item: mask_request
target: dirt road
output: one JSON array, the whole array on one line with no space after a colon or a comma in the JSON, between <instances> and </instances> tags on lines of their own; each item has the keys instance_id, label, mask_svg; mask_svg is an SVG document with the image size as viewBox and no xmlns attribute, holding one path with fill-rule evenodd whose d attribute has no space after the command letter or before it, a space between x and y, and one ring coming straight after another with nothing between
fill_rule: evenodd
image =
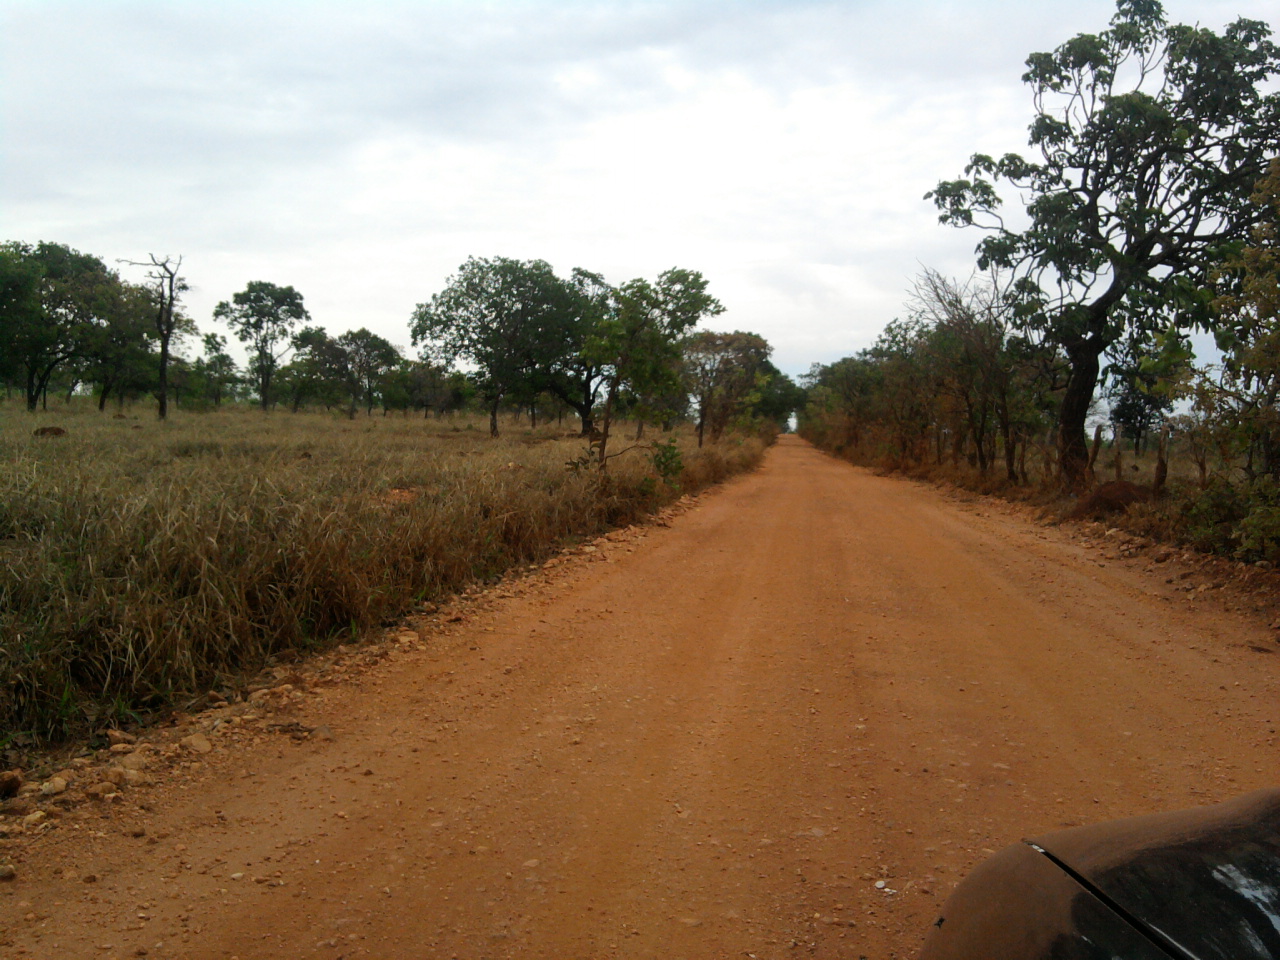
<instances>
[{"instance_id":1,"label":"dirt road","mask_svg":"<svg viewBox=\"0 0 1280 960\"><path fill-rule=\"evenodd\" d=\"M1177 564L1107 560L1063 531L1035 527L978 500L962 505L927 487L863 473L785 437L760 471L709 493L669 525L625 536L535 575L379 661L353 682L318 685L284 716L322 729L305 741L229 719L208 735L214 751L193 756L163 784L72 807L19 852L17 879L0 885L0 935L10 956L231 958L529 958L912 957L944 897L969 867L1005 843L1061 826L1212 801L1276 782L1277 646L1263 625L1166 585Z\"/></svg>"}]
</instances>

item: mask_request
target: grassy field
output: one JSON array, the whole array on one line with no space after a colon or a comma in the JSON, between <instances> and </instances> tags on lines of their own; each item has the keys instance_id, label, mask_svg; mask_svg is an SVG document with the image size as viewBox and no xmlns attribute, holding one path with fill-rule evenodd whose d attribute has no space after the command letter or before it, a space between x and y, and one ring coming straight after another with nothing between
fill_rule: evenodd
<instances>
[{"instance_id":1,"label":"grassy field","mask_svg":"<svg viewBox=\"0 0 1280 960\"><path fill-rule=\"evenodd\" d=\"M0 743L63 738L158 709L246 670L355 635L426 602L546 556L567 539L594 535L757 463L765 446L759 438L733 438L699 452L688 437L679 438L680 461L661 478L648 451L638 448L612 461L607 475L565 465L586 452L586 441L550 427L534 431L507 423L503 438L491 441L479 422L394 417L355 418L242 410L176 416L165 424L142 410L121 419L72 405L32 417L12 404L0 406ZM32 431L47 424L66 428L66 436L38 439Z\"/></svg>"}]
</instances>

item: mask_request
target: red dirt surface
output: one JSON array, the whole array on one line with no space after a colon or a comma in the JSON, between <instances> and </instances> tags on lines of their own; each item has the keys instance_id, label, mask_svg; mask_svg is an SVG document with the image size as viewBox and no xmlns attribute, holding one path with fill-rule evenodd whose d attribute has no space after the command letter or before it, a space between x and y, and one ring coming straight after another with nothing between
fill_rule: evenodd
<instances>
[{"instance_id":1,"label":"red dirt surface","mask_svg":"<svg viewBox=\"0 0 1280 960\"><path fill-rule=\"evenodd\" d=\"M1276 783L1277 644L1264 622L1181 587L1179 560L1107 559L1069 530L1035 526L999 504L958 501L926 486L873 476L784 437L759 471L704 495L670 523L623 532L458 611L446 611L405 636L258 700L263 716L222 708L190 719L171 739L202 730L214 748L208 754L160 744L154 755L174 755L153 786L123 786L113 800L72 803L0 843L18 876L0 885L0 937L6 957L529 958L913 957L946 895L975 862L1019 838L1060 827L1210 802Z\"/></svg>"}]
</instances>

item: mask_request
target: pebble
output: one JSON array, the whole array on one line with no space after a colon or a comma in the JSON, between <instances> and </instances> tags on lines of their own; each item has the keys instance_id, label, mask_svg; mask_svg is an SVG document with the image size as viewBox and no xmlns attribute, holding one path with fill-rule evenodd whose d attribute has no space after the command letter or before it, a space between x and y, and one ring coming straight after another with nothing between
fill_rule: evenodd
<instances>
[{"instance_id":1,"label":"pebble","mask_svg":"<svg viewBox=\"0 0 1280 960\"><path fill-rule=\"evenodd\" d=\"M183 748L189 751L200 754L206 754L212 751L213 747L207 737L200 733L196 733L182 739L180 743Z\"/></svg>"},{"instance_id":2,"label":"pebble","mask_svg":"<svg viewBox=\"0 0 1280 960\"><path fill-rule=\"evenodd\" d=\"M11 865L0 865L0 881L11 881L15 879L17 875L16 869Z\"/></svg>"},{"instance_id":3,"label":"pebble","mask_svg":"<svg viewBox=\"0 0 1280 960\"><path fill-rule=\"evenodd\" d=\"M18 793L23 784L23 779L20 772L14 770L0 772L0 798L6 798L14 796Z\"/></svg>"},{"instance_id":4,"label":"pebble","mask_svg":"<svg viewBox=\"0 0 1280 960\"><path fill-rule=\"evenodd\" d=\"M123 756L119 761L119 765L126 770L139 771L146 769L149 765L150 761L146 754L136 752Z\"/></svg>"},{"instance_id":5,"label":"pebble","mask_svg":"<svg viewBox=\"0 0 1280 960\"><path fill-rule=\"evenodd\" d=\"M40 785L40 793L45 796L55 796L64 793L67 789L68 785L66 780L58 776L54 776Z\"/></svg>"}]
</instances>

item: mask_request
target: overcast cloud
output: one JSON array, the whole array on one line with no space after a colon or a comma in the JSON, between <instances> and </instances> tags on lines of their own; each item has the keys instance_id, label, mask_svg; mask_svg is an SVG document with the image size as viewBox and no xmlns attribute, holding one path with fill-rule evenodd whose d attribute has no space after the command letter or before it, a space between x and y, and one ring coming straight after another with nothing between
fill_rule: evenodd
<instances>
[{"instance_id":1,"label":"overcast cloud","mask_svg":"<svg viewBox=\"0 0 1280 960\"><path fill-rule=\"evenodd\" d=\"M1115 5L1097 0L1022 2L489 2L239 3L208 0L56 2L0 2L0 240L59 241L109 260L181 253L192 288L186 308L203 330L212 330L212 307L255 279L293 285L303 293L314 320L335 334L363 325L408 348L408 317L469 255L548 259L562 274L580 265L618 282L676 266L701 270L728 310L714 326L760 332L775 346L775 362L792 374L863 348L897 314L922 264L960 275L970 271L976 236L940 226L923 194L940 179L959 175L969 154L1024 149L1030 105L1020 79L1026 55L1106 25ZM1167 2L1168 19L1219 28L1238 15L1267 20L1274 2Z\"/></svg>"}]
</instances>

